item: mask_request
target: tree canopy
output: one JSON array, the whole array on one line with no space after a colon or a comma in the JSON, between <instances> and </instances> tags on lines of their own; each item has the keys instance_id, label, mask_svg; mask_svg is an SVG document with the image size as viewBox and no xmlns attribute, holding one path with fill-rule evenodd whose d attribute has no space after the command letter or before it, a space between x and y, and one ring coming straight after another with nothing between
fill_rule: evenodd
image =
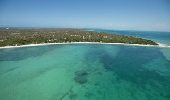
<instances>
[{"instance_id":1,"label":"tree canopy","mask_svg":"<svg viewBox=\"0 0 170 100\"><path fill-rule=\"evenodd\" d=\"M134 44L153 45L159 45L153 41L136 37L137 36L126 36L122 35L110 34L102 32L88 31L76 29L63 29L55 28L53 29L0 29L0 46L11 46L20 45L31 44L50 43L55 43L74 42L92 42L111 43L119 43Z\"/></svg>"}]
</instances>

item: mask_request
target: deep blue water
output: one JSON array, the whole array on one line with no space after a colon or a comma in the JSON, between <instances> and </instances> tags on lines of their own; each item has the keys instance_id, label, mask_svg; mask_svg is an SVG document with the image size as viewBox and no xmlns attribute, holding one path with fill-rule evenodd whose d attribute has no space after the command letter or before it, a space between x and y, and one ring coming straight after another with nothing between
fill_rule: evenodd
<instances>
[{"instance_id":1,"label":"deep blue water","mask_svg":"<svg viewBox=\"0 0 170 100\"><path fill-rule=\"evenodd\" d=\"M153 31L141 31L127 30L113 30L99 29L92 29L88 28L90 29L84 29L87 30L92 30L100 32L104 32L112 34L124 35L129 36L135 36L143 38L150 39L156 42L164 43L165 44L170 45L170 32Z\"/></svg>"}]
</instances>

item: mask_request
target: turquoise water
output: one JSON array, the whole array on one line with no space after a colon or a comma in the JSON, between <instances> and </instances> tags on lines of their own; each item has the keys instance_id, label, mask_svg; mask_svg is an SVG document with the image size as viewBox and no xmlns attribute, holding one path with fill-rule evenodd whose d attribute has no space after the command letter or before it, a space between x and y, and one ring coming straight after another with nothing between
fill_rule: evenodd
<instances>
[{"instance_id":1,"label":"turquoise water","mask_svg":"<svg viewBox=\"0 0 170 100\"><path fill-rule=\"evenodd\" d=\"M33 47L29 47L10 49L4 49L0 50L0 90L0 100L169 100L170 96L170 60L167 60L166 58L160 50L160 48L150 47L141 47L118 45L89 45L91 44L78 45L53 45Z\"/></svg>"},{"instance_id":2,"label":"turquoise water","mask_svg":"<svg viewBox=\"0 0 170 100\"><path fill-rule=\"evenodd\" d=\"M58 45L51 45L32 47L12 48L4 49L0 49L0 100L170 100L170 49L168 48L151 47L129 46L123 45L89 44L66 44L62 45L60 44Z\"/></svg>"}]
</instances>

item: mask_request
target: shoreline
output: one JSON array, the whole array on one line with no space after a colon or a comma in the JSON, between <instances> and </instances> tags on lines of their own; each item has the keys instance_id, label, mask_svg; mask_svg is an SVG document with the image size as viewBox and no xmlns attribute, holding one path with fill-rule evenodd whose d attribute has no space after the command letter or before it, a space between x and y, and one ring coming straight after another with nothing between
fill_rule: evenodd
<instances>
[{"instance_id":1,"label":"shoreline","mask_svg":"<svg viewBox=\"0 0 170 100\"><path fill-rule=\"evenodd\" d=\"M159 45L147 45L137 44L133 44L119 43L108 43L94 42L71 42L69 43L46 43L34 44L30 44L15 46L8 46L0 47L0 49L11 48L15 48L26 47L41 46L48 45L63 44L104 44L119 45L123 45L136 46L140 46L155 47L161 47L170 48L170 46L166 45L167 44L157 43Z\"/></svg>"}]
</instances>

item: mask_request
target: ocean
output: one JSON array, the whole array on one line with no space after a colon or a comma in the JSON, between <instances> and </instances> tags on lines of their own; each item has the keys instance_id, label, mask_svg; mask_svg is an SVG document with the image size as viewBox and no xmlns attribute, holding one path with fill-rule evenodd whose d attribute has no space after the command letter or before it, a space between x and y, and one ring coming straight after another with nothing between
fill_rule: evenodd
<instances>
[{"instance_id":1,"label":"ocean","mask_svg":"<svg viewBox=\"0 0 170 100\"><path fill-rule=\"evenodd\" d=\"M0 100L170 100L170 48L166 47L134 46L127 45L109 44L57 44L55 45L48 45L31 47L9 48L4 49L0 49ZM130 35L153 40L160 43L170 46L170 32L137 31L110 30L98 29L85 29L88 30L92 30L100 32L106 32L111 34Z\"/></svg>"}]
</instances>

